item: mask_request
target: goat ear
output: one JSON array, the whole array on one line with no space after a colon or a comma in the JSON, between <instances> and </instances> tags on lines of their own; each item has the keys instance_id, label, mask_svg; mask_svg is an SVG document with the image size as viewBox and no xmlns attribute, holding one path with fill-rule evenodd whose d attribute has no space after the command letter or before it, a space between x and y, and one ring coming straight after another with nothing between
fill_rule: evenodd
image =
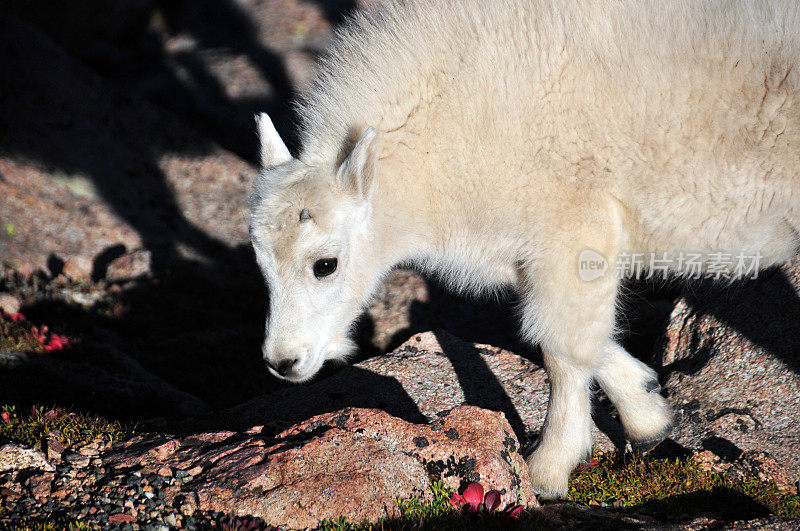
<instances>
[{"instance_id":1,"label":"goat ear","mask_svg":"<svg viewBox=\"0 0 800 531\"><path fill-rule=\"evenodd\" d=\"M271 120L266 113L258 113L255 117L258 135L260 140L261 160L262 169L268 169L285 164L291 160L291 156L285 144L280 137Z\"/></svg>"},{"instance_id":2,"label":"goat ear","mask_svg":"<svg viewBox=\"0 0 800 531\"><path fill-rule=\"evenodd\" d=\"M363 199L369 199L375 178L378 155L378 132L370 126L363 134L351 152L340 166L337 173L337 178L344 188L353 192Z\"/></svg>"}]
</instances>

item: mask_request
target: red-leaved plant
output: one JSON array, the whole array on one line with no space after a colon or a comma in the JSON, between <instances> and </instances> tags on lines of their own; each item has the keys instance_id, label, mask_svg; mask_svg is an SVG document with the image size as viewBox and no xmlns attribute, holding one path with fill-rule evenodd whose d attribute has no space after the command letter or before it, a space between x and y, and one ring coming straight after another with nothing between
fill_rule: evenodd
<instances>
[{"instance_id":1,"label":"red-leaved plant","mask_svg":"<svg viewBox=\"0 0 800 531\"><path fill-rule=\"evenodd\" d=\"M50 333L46 325L40 328L34 327L31 328L31 333L48 352L59 351L64 349L70 346L70 339L66 336L53 333Z\"/></svg>"},{"instance_id":2,"label":"red-leaved plant","mask_svg":"<svg viewBox=\"0 0 800 531\"><path fill-rule=\"evenodd\" d=\"M0 307L0 316L6 317L12 321L12 322L25 321L26 319L24 315L20 313L9 313L4 310Z\"/></svg>"},{"instance_id":3,"label":"red-leaved plant","mask_svg":"<svg viewBox=\"0 0 800 531\"><path fill-rule=\"evenodd\" d=\"M475 513L483 512L492 513L496 511L500 512L502 520L510 520L517 519L524 507L517 504L509 504L501 510L501 495L499 491L494 489L484 494L484 487L479 483L471 483L465 489L463 494L453 494L449 500L455 509Z\"/></svg>"}]
</instances>

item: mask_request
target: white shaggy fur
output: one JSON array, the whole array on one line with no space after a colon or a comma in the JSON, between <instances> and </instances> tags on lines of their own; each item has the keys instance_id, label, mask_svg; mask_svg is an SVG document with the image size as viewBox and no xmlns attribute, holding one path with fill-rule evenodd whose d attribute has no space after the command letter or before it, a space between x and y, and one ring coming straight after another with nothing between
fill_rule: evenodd
<instances>
[{"instance_id":1,"label":"white shaggy fur","mask_svg":"<svg viewBox=\"0 0 800 531\"><path fill-rule=\"evenodd\" d=\"M563 496L571 469L591 451L589 388L596 379L616 406L630 441L645 444L661 440L671 427L671 412L657 390L656 374L614 342L615 303L619 287L615 267L622 253L657 253L675 260L682 251L761 254L762 268L788 258L798 250L800 223L800 6L796 1L654 1L421 0L380 3L355 16L339 33L300 104L302 152L292 160L265 114L259 118L264 170L253 190L251 233L256 255L270 287L270 310L263 356L293 382L309 379L327 359L344 357L353 349L347 331L385 274L398 263L413 263L438 274L456 290L478 292L511 285L522 295L521 330L526 339L541 345L551 384L551 399L540 442L529 461L534 486L545 496ZM609 260L609 272L589 282L578 277L578 255L588 248ZM339 260L335 273L316 279L313 264L324 257Z\"/></svg>"}]
</instances>

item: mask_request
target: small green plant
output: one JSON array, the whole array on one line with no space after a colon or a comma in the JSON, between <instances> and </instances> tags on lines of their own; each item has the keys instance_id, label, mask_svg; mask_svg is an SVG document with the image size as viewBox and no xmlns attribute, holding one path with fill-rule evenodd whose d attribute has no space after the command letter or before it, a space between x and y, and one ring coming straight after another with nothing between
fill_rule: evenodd
<instances>
[{"instance_id":1,"label":"small green plant","mask_svg":"<svg viewBox=\"0 0 800 531\"><path fill-rule=\"evenodd\" d=\"M325 531L374 531L392 529L424 529L427 523L445 518L455 521L462 520L454 510L450 502L452 491L441 482L435 482L429 487L434 498L428 502L415 498L396 501L401 517L393 519L383 519L372 524L366 521L358 523L349 523L343 516L336 519L327 519L320 521L319 528Z\"/></svg>"},{"instance_id":2,"label":"small green plant","mask_svg":"<svg viewBox=\"0 0 800 531\"><path fill-rule=\"evenodd\" d=\"M452 506L449 501L452 494L452 490L443 484L440 480L430 485L430 489L433 496L432 500L428 502L423 501L417 498L413 498L404 500L397 500L398 507L401 513L402 517L416 520L439 516L452 512Z\"/></svg>"},{"instance_id":3,"label":"small green plant","mask_svg":"<svg viewBox=\"0 0 800 531\"><path fill-rule=\"evenodd\" d=\"M42 440L51 432L57 429L60 433L60 442L65 445L70 445L78 442L99 439L108 443L113 443L133 433L134 428L123 424L117 421L111 421L99 416L76 412L65 411L60 408L45 408L33 406L28 412L22 412L18 407L11 405L2 405L0 409L0 441L6 441L22 443L34 447L40 446Z\"/></svg>"},{"instance_id":4,"label":"small green plant","mask_svg":"<svg viewBox=\"0 0 800 531\"><path fill-rule=\"evenodd\" d=\"M764 482L754 476L740 481L723 474L704 471L700 466L689 458L655 459L632 457L621 459L615 454L597 455L597 466L579 469L570 481L569 499L580 503L595 504L603 503L623 507L636 507L639 511L649 513L661 518L679 518L684 515L707 511L731 518L750 518L771 513L790 518L800 518L800 495L781 492L773 482Z\"/></svg>"}]
</instances>

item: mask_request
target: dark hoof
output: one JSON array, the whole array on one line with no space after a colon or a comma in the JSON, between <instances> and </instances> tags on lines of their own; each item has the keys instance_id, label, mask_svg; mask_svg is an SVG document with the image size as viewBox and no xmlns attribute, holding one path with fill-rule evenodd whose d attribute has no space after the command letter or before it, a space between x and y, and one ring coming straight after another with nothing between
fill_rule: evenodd
<instances>
[{"instance_id":1,"label":"dark hoof","mask_svg":"<svg viewBox=\"0 0 800 531\"><path fill-rule=\"evenodd\" d=\"M672 430L674 424L670 423L655 437L642 441L635 441L631 440L631 445L633 453L639 456L645 455L666 439Z\"/></svg>"},{"instance_id":2,"label":"dark hoof","mask_svg":"<svg viewBox=\"0 0 800 531\"><path fill-rule=\"evenodd\" d=\"M658 381L654 379L653 379L646 382L644 387L647 393L656 393L660 392L661 388L661 387Z\"/></svg>"},{"instance_id":3,"label":"dark hoof","mask_svg":"<svg viewBox=\"0 0 800 531\"><path fill-rule=\"evenodd\" d=\"M631 442L631 445L633 453L638 456L642 456L647 454L657 446L665 439L660 438L658 439L653 439L648 441L640 442Z\"/></svg>"},{"instance_id":4,"label":"dark hoof","mask_svg":"<svg viewBox=\"0 0 800 531\"><path fill-rule=\"evenodd\" d=\"M539 501L554 501L566 498L567 494L566 492L556 491L546 491L534 486L532 489L533 492Z\"/></svg>"}]
</instances>

